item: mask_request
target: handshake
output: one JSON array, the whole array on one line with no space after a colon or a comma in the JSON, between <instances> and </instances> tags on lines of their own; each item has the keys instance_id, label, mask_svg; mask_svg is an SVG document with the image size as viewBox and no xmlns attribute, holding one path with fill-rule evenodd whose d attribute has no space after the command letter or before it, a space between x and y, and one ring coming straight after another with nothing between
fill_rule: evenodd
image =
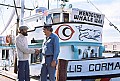
<instances>
[{"instance_id":1,"label":"handshake","mask_svg":"<svg viewBox=\"0 0 120 81\"><path fill-rule=\"evenodd\" d=\"M38 54L42 53L42 49L35 49L35 54Z\"/></svg>"}]
</instances>

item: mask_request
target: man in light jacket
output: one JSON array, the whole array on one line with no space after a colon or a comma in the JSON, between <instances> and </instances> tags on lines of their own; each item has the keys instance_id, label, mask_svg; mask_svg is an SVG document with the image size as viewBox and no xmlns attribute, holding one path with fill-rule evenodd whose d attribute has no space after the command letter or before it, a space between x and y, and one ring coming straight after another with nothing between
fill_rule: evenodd
<instances>
[{"instance_id":1,"label":"man in light jacket","mask_svg":"<svg viewBox=\"0 0 120 81\"><path fill-rule=\"evenodd\" d=\"M53 30L51 25L46 25L43 27L43 31L46 37L45 38L42 46L42 50L43 58L44 58L42 62L41 75L40 81L47 81L47 75L49 75L49 77L50 81L55 81L55 75L57 62L58 60L57 59L60 51L59 40L58 36L51 32L53 31Z\"/></svg>"},{"instance_id":2,"label":"man in light jacket","mask_svg":"<svg viewBox=\"0 0 120 81\"><path fill-rule=\"evenodd\" d=\"M29 54L32 54L30 53L35 54L35 53L38 54L39 52L36 48L35 50L33 49L28 48L28 44L27 39L25 36L29 35L27 33L28 27L26 26L20 26L19 29L19 33L21 34L17 35L16 40L17 55L18 57L18 81L30 81L29 72Z\"/></svg>"}]
</instances>

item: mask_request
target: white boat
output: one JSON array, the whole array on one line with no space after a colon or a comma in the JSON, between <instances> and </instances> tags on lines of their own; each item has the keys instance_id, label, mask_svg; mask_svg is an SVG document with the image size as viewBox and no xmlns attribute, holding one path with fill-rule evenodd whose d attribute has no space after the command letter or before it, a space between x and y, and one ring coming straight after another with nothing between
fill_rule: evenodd
<instances>
[{"instance_id":1,"label":"white boat","mask_svg":"<svg viewBox=\"0 0 120 81\"><path fill-rule=\"evenodd\" d=\"M33 49L37 48L41 48L44 36L42 29L44 23L52 25L53 31L59 38L60 40L60 53L58 59L61 59L68 60L67 73L67 78L69 78L71 80L90 79L98 79L100 78L105 80L107 78L111 80L112 81L118 81L119 78L112 78L115 77L119 77L120 71L119 65L120 61L119 62L120 58L116 57L112 58L103 58L102 55L105 50L103 45L102 47L102 32L104 21L104 14L96 13L97 12L88 11L76 8L68 8L60 7L62 8L58 8L50 10L46 10L45 8L39 9L38 10L39 13L37 13L28 17L23 18L23 19L27 26L31 27L31 30L29 30L28 35L28 40L29 48L33 48ZM37 56L33 54L30 54L30 65L31 71L30 75L35 76L41 75L40 74L41 60L40 56ZM12 47L11 52L13 49Z\"/></svg>"},{"instance_id":2,"label":"white boat","mask_svg":"<svg viewBox=\"0 0 120 81\"><path fill-rule=\"evenodd\" d=\"M105 78L111 79L111 81L117 81L118 78L110 78L113 77L118 77L119 75L119 58L103 58L102 55L105 50L103 45L102 47L102 31L104 20L104 15L90 11L88 11L76 8L57 8L59 9L55 9L49 10L47 12L47 16L44 16L44 11L42 11L43 13L36 14L32 16L25 18L24 19L28 26L34 26L35 28L34 30L30 30L28 34L30 34L28 36L29 44L33 45L33 47L35 46L39 46L41 47L44 36L44 35L42 32L42 25L44 25L44 22L52 25L53 31L59 37L60 41L60 53L58 59L61 59L68 60L67 74L67 78L74 80L83 79L86 77L86 79L90 79L92 78L96 79L100 78L103 80L107 79ZM35 41L31 44L31 40L33 41ZM43 22L43 24L39 24L42 22ZM118 67L117 65L118 63Z\"/></svg>"}]
</instances>

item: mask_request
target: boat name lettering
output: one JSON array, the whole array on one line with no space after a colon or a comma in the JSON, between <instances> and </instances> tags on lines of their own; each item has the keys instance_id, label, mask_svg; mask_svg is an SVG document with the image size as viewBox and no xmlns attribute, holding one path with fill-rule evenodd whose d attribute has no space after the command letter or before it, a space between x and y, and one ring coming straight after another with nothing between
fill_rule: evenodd
<instances>
[{"instance_id":1,"label":"boat name lettering","mask_svg":"<svg viewBox=\"0 0 120 81\"><path fill-rule=\"evenodd\" d=\"M104 63L92 64L89 65L89 71L102 71L115 70L119 70L120 68L120 62L116 62L115 64L115 62L111 62L111 64L109 61L108 63Z\"/></svg>"},{"instance_id":2,"label":"boat name lettering","mask_svg":"<svg viewBox=\"0 0 120 81\"><path fill-rule=\"evenodd\" d=\"M70 73L77 72L81 72L82 70L82 65L70 65L68 68L67 72Z\"/></svg>"}]
</instances>

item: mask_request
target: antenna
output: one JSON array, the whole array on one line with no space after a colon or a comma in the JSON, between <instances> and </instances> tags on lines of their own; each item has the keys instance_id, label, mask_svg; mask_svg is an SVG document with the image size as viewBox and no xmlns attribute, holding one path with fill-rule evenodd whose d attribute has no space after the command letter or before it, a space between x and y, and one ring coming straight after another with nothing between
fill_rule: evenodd
<instances>
[{"instance_id":1,"label":"antenna","mask_svg":"<svg viewBox=\"0 0 120 81\"><path fill-rule=\"evenodd\" d=\"M105 18L109 21L109 25L112 26L120 33L120 30L108 19L105 15ZM93 3L89 0L86 1L91 4L93 5L91 6L94 6L102 15L102 13Z\"/></svg>"}]
</instances>

